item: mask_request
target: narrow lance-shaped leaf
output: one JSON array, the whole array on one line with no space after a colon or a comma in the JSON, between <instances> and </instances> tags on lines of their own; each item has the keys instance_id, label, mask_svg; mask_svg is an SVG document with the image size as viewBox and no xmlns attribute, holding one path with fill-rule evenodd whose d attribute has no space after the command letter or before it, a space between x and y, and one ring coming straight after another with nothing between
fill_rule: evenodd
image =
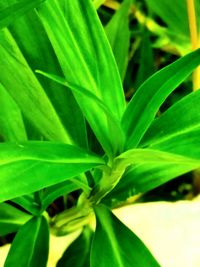
<instances>
[{"instance_id":1,"label":"narrow lance-shaped leaf","mask_svg":"<svg viewBox=\"0 0 200 267\"><path fill-rule=\"evenodd\" d=\"M34 217L21 227L14 240L12 244L5 263L4 267L12 267L17 265L21 267L28 267L26 266L33 267L37 266L40 267L46 267L48 257L49 245L49 229L47 221L44 217ZM42 255L39 257L37 256Z\"/></svg>"},{"instance_id":2,"label":"narrow lance-shaped leaf","mask_svg":"<svg viewBox=\"0 0 200 267\"><path fill-rule=\"evenodd\" d=\"M74 177L94 167L104 164L104 160L98 156L74 146L64 144L49 142L26 142L28 143L16 144L4 143L0 144L0 183L2 188L0 198L0 202L23 195L31 193ZM81 180L81 177L77 178ZM86 180L82 180L83 183Z\"/></svg>"},{"instance_id":3,"label":"narrow lance-shaped leaf","mask_svg":"<svg viewBox=\"0 0 200 267\"><path fill-rule=\"evenodd\" d=\"M23 212L7 203L0 203L0 236L2 236L6 235L10 233L16 232L23 224L31 218L31 215L27 214L28 213Z\"/></svg>"},{"instance_id":4,"label":"narrow lance-shaped leaf","mask_svg":"<svg viewBox=\"0 0 200 267\"><path fill-rule=\"evenodd\" d=\"M32 9L36 8L38 5L45 1L46 0L36 0L28 1L22 0L17 2L15 0L15 2L11 4L11 3L4 8L2 9L0 9L0 29L4 27L6 27L15 19L21 16L26 13Z\"/></svg>"},{"instance_id":5,"label":"narrow lance-shaped leaf","mask_svg":"<svg viewBox=\"0 0 200 267\"><path fill-rule=\"evenodd\" d=\"M48 72L62 76L63 74L48 37L42 23L35 10L33 10L16 20L9 26L9 30L24 57L32 70L39 69L44 69ZM39 81L51 102L64 127L76 145L87 148L87 140L85 120L81 111L71 91L67 90L61 85L49 79L44 78L43 76L38 76ZM7 7L7 1L0 1L0 9ZM31 124L31 129L29 132L31 139L33 132ZM9 0L13 2L17 0Z\"/></svg>"},{"instance_id":6,"label":"narrow lance-shaped leaf","mask_svg":"<svg viewBox=\"0 0 200 267\"><path fill-rule=\"evenodd\" d=\"M111 213L108 208L102 205L100 205L95 207L96 218L97 220L97 224L91 250L91 259L90 266L93 267L99 266L100 267L114 266L117 267L131 267L135 266L142 267L156 267L160 266L144 244L140 239L119 220Z\"/></svg>"},{"instance_id":7,"label":"narrow lance-shaped leaf","mask_svg":"<svg viewBox=\"0 0 200 267\"><path fill-rule=\"evenodd\" d=\"M47 139L57 141L62 141L68 143L72 143L71 137L67 133L57 115L52 105L40 84L31 70L13 38L7 29L0 30L0 74L1 72L0 81L1 83L10 94L18 105L23 113L35 126Z\"/></svg>"},{"instance_id":8,"label":"narrow lance-shaped leaf","mask_svg":"<svg viewBox=\"0 0 200 267\"><path fill-rule=\"evenodd\" d=\"M126 148L132 148L136 147L141 140L145 133L148 128L152 122L158 110L161 105L165 100L170 93L190 74L200 63L200 48L164 68L153 75L146 81L142 84L133 97L129 103L125 112L122 119L122 124L125 131L127 137L127 141Z\"/></svg>"},{"instance_id":9,"label":"narrow lance-shaped leaf","mask_svg":"<svg viewBox=\"0 0 200 267\"><path fill-rule=\"evenodd\" d=\"M62 256L59 260L56 266L57 267L64 267L62 266L69 267L87 267L89 266L90 254L91 241L93 234L93 232L88 227L84 227L83 231L79 237L68 247Z\"/></svg>"},{"instance_id":10,"label":"narrow lance-shaped leaf","mask_svg":"<svg viewBox=\"0 0 200 267\"><path fill-rule=\"evenodd\" d=\"M42 197L42 210L46 210L47 207L56 199L61 196L66 195L76 190L81 189L81 187L85 188L89 191L90 187L85 184L79 181L78 179L74 178L54 185L47 188L46 189Z\"/></svg>"},{"instance_id":11,"label":"narrow lance-shaped leaf","mask_svg":"<svg viewBox=\"0 0 200 267\"><path fill-rule=\"evenodd\" d=\"M86 88L102 100L118 120L124 111L125 105L124 97L121 83L115 62L111 50L105 37L105 34L90 0L84 1L76 1L72 3L68 1L59 5L54 1L48 1L40 6L38 12L44 25L48 35L54 48L67 81L72 84ZM116 153L116 148L122 144L114 140L115 133L110 127L106 117L102 114L95 102L91 105L84 97L74 94L91 127L105 151L112 155ZM75 12L77 15L78 21L75 19L71 19L71 15ZM76 71L73 71L74 63L76 66ZM77 23L82 26L77 28Z\"/></svg>"},{"instance_id":12,"label":"narrow lance-shaped leaf","mask_svg":"<svg viewBox=\"0 0 200 267\"><path fill-rule=\"evenodd\" d=\"M128 18L129 14L130 7L133 1L134 0L125 0L121 5L121 6L112 17L108 24L106 25L105 30L107 36L113 51L118 67L119 71L122 81L123 81L125 75L128 62L128 56L130 41L129 16Z\"/></svg>"},{"instance_id":13,"label":"narrow lance-shaped leaf","mask_svg":"<svg viewBox=\"0 0 200 267\"><path fill-rule=\"evenodd\" d=\"M196 159L200 159L200 141L199 137L200 133L200 114L199 110L200 94L199 90L192 93L185 97L181 100L176 103L159 117L155 120L147 131L145 135L140 144L141 147L147 147L151 148L170 152L180 154L187 157L191 157Z\"/></svg>"},{"instance_id":14,"label":"narrow lance-shaped leaf","mask_svg":"<svg viewBox=\"0 0 200 267\"><path fill-rule=\"evenodd\" d=\"M9 94L1 83L0 84L0 134L3 138L4 141L18 141L18 142L22 141L26 141L27 138L23 120L21 112L19 108L15 102Z\"/></svg>"},{"instance_id":15,"label":"narrow lance-shaped leaf","mask_svg":"<svg viewBox=\"0 0 200 267\"><path fill-rule=\"evenodd\" d=\"M86 99L89 106L93 106L100 110L101 114L103 114L107 119L107 121L109 126L110 132L105 134L106 137L110 135L114 134L113 138L114 138L116 143L118 143L118 147L114 148L117 150L120 146L121 150L123 145L124 139L124 134L121 127L120 123L116 118L110 111L106 105L94 94L90 91L81 86L74 84L69 83L63 78L56 75L49 74L42 71L36 70L36 72L54 81L67 87L73 92L80 96L80 97L84 97ZM101 134L104 130L105 131L97 122L96 126ZM87 119L88 110L84 109L83 108L83 113L86 117ZM93 115L93 119L95 123L96 119Z\"/></svg>"}]
</instances>

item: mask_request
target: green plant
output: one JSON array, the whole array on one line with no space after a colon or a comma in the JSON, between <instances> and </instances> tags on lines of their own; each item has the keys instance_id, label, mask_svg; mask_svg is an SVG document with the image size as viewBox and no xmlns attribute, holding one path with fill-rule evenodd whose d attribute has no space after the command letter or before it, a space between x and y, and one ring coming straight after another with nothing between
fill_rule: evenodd
<instances>
[{"instance_id":1,"label":"green plant","mask_svg":"<svg viewBox=\"0 0 200 267\"><path fill-rule=\"evenodd\" d=\"M17 232L4 266L46 266L48 255L49 225L52 232L57 235L64 235L83 227L82 233L60 260L57 266L114 266L118 267L147 266L160 266L139 238L117 219L111 212L112 206L125 200L128 196L148 191L182 174L200 167L199 134L200 130L199 91L194 92L185 97L160 116L156 117L157 112L164 101L192 72L200 64L200 50L196 50L157 72L143 83L126 106L122 84L112 51L91 0L58 0L36 1L11 1L0 3L1 12L0 17L0 101L1 105L0 132L3 141L0 145L0 181L1 187L0 202L0 235ZM77 191L78 197L73 206L50 218L46 210L57 198ZM96 229L94 234L88 225L94 213L96 217ZM126 62L119 57L118 64L123 79ZM79 257L68 257L77 252ZM131 1L125 1L129 10ZM12 22L13 18L24 15ZM41 261L37 263L39 254Z\"/></svg>"}]
</instances>

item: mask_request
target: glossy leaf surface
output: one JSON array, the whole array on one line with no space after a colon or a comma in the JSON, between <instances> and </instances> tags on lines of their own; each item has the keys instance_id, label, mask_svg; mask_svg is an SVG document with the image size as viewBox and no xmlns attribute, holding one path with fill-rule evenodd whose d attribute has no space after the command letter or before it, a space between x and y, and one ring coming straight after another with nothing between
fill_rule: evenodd
<instances>
[{"instance_id":1,"label":"glossy leaf surface","mask_svg":"<svg viewBox=\"0 0 200 267\"><path fill-rule=\"evenodd\" d=\"M10 94L18 105L26 117L38 129L43 136L50 140L67 142L71 143L71 139L62 124L50 101L44 91L41 85L30 68L9 31L6 28L0 31L0 81L4 87Z\"/></svg>"},{"instance_id":2,"label":"glossy leaf surface","mask_svg":"<svg viewBox=\"0 0 200 267\"><path fill-rule=\"evenodd\" d=\"M15 102L0 82L0 134L4 141L12 141L10 142L18 141L18 142L22 141L26 141L27 138L23 120L21 112L19 108Z\"/></svg>"},{"instance_id":3,"label":"glossy leaf surface","mask_svg":"<svg viewBox=\"0 0 200 267\"><path fill-rule=\"evenodd\" d=\"M85 228L81 234L66 250L58 262L56 266L57 267L64 267L62 266L69 267L87 267L89 266L90 256L90 251L92 234L91 230L89 228Z\"/></svg>"},{"instance_id":4,"label":"glossy leaf surface","mask_svg":"<svg viewBox=\"0 0 200 267\"><path fill-rule=\"evenodd\" d=\"M15 1L9 1L11 2L8 6L8 3L5 8L1 9L0 10L0 29L4 27L6 27L15 19L21 16L32 9L36 8L38 5L45 1L46 0L38 0L28 1L22 0L17 2Z\"/></svg>"},{"instance_id":5,"label":"glossy leaf surface","mask_svg":"<svg viewBox=\"0 0 200 267\"><path fill-rule=\"evenodd\" d=\"M127 141L126 148L132 148L136 147L142 138L148 128L152 122L159 108L164 101L173 91L192 71L194 69L199 65L200 61L200 50L196 50L164 68L153 75L142 84L130 101L125 112L122 120L122 124L126 133L127 137Z\"/></svg>"},{"instance_id":6,"label":"glossy leaf surface","mask_svg":"<svg viewBox=\"0 0 200 267\"><path fill-rule=\"evenodd\" d=\"M41 189L58 183L74 177L94 167L95 167L105 163L101 158L94 154L90 154L90 153L74 146L49 142L30 142L18 145L6 143L0 144L1 155L0 156L0 181L2 188L0 197L0 201L4 201L16 197L34 192Z\"/></svg>"},{"instance_id":7,"label":"glossy leaf surface","mask_svg":"<svg viewBox=\"0 0 200 267\"><path fill-rule=\"evenodd\" d=\"M90 0L84 1L79 1L75 0L73 4L69 1L61 2L60 6L54 1L48 1L40 6L38 11L55 51L65 76L69 84L75 84L89 90L104 102L116 118L120 118L125 108L125 102L120 79L114 59L103 29L97 17L96 12ZM105 151L111 154L116 153L116 148L118 144L113 137L115 133L110 128L106 118L101 112L96 104L91 105L84 97L74 94L91 127ZM71 20L72 14L77 13L78 22L81 27L77 27L77 20ZM72 66L76 65L76 71L73 71Z\"/></svg>"},{"instance_id":8,"label":"glossy leaf surface","mask_svg":"<svg viewBox=\"0 0 200 267\"><path fill-rule=\"evenodd\" d=\"M34 217L21 227L14 240L11 247L5 262L5 267L12 267L20 264L20 267L28 267L26 266L33 267L37 266L40 267L46 267L48 257L49 243L49 227L45 218L43 217ZM39 257L37 256L42 255Z\"/></svg>"},{"instance_id":9,"label":"glossy leaf surface","mask_svg":"<svg viewBox=\"0 0 200 267\"><path fill-rule=\"evenodd\" d=\"M175 153L194 158L200 159L200 142L199 138L200 130L200 115L199 111L200 91L197 91L192 93L180 100L153 122L144 137L140 145L143 147L147 147L170 152Z\"/></svg>"},{"instance_id":10,"label":"glossy leaf surface","mask_svg":"<svg viewBox=\"0 0 200 267\"><path fill-rule=\"evenodd\" d=\"M97 266L102 267L112 266L119 267L130 267L134 266L143 267L156 267L160 266L140 239L131 231L118 219L113 215L109 209L102 205L98 205L100 206L95 207L95 211L97 220L97 224L91 250L91 261L90 266L93 267Z\"/></svg>"},{"instance_id":11,"label":"glossy leaf surface","mask_svg":"<svg viewBox=\"0 0 200 267\"><path fill-rule=\"evenodd\" d=\"M32 217L26 213L25 213L14 207L9 204L5 203L0 203L0 236L3 236L13 232L16 232L19 228L21 226Z\"/></svg>"}]
</instances>

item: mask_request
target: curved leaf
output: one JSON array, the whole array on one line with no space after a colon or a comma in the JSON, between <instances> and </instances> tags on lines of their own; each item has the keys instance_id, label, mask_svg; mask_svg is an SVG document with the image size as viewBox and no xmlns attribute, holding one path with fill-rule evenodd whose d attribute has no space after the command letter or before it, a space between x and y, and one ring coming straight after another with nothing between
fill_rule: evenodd
<instances>
[{"instance_id":1,"label":"curved leaf","mask_svg":"<svg viewBox=\"0 0 200 267\"><path fill-rule=\"evenodd\" d=\"M102 205L100 205L95 207L95 211L97 220L97 224L93 242L91 250L91 260L90 267L105 267L109 266L122 267L131 267L135 266L140 267L156 267L160 266L140 239L109 211L109 209Z\"/></svg>"},{"instance_id":2,"label":"curved leaf","mask_svg":"<svg viewBox=\"0 0 200 267\"><path fill-rule=\"evenodd\" d=\"M200 48L164 68L153 75L142 84L135 94L132 99L129 103L125 112L122 119L122 125L125 131L127 137L127 141L126 148L132 148L136 147L141 140L145 133L148 128L152 122L159 108L164 101L170 93L172 93L175 88L200 64Z\"/></svg>"},{"instance_id":3,"label":"curved leaf","mask_svg":"<svg viewBox=\"0 0 200 267\"><path fill-rule=\"evenodd\" d=\"M175 153L194 158L200 159L200 141L199 137L200 133L200 114L199 109L200 95L200 91L197 91L190 94L179 101L175 104L158 118L154 121L147 131L145 135L140 144L141 147L147 147L151 148L165 151Z\"/></svg>"},{"instance_id":4,"label":"curved leaf","mask_svg":"<svg viewBox=\"0 0 200 267\"><path fill-rule=\"evenodd\" d=\"M91 243L92 233L90 229L86 227L81 234L66 250L58 262L56 266L57 267L87 267L89 266L90 252Z\"/></svg>"},{"instance_id":5,"label":"curved leaf","mask_svg":"<svg viewBox=\"0 0 200 267\"><path fill-rule=\"evenodd\" d=\"M120 119L125 108L125 102L121 82L111 50L105 37L105 34L90 0L85 1L77 1L66 1L59 6L55 1L48 1L38 8L38 13L43 23L50 40L54 48L64 74L69 84L76 84L81 87L89 89L94 94L103 101L117 119ZM110 127L107 119L95 103L91 105L84 96L80 96L75 93L76 99L89 122L91 127L105 151L112 155L117 153L116 148L121 145L113 138L114 132ZM75 12L79 21L71 18ZM74 65L76 65L76 71L72 70ZM77 27L77 22L82 25L81 27ZM112 135L109 134L111 131Z\"/></svg>"},{"instance_id":6,"label":"curved leaf","mask_svg":"<svg viewBox=\"0 0 200 267\"><path fill-rule=\"evenodd\" d=\"M4 267L14 267L12 266L28 267L26 266L33 267L37 266L40 267L46 267L48 257L49 243L49 228L46 219L43 217L34 217L21 227L14 240L11 247L6 260Z\"/></svg>"},{"instance_id":7,"label":"curved leaf","mask_svg":"<svg viewBox=\"0 0 200 267\"><path fill-rule=\"evenodd\" d=\"M28 1L23 0L16 3L17 2L7 5L5 8L1 9L0 10L0 29L6 27L15 19L21 16L26 13L32 9L36 8L38 5L45 1L46 0L36 0Z\"/></svg>"},{"instance_id":8,"label":"curved leaf","mask_svg":"<svg viewBox=\"0 0 200 267\"><path fill-rule=\"evenodd\" d=\"M97 156L74 146L63 144L48 142L28 142L20 145L16 144L4 143L0 144L0 148L1 152L0 157L0 182L2 190L1 189L0 202L34 192L41 189L72 178L94 167L104 164L104 160Z\"/></svg>"},{"instance_id":9,"label":"curved leaf","mask_svg":"<svg viewBox=\"0 0 200 267\"><path fill-rule=\"evenodd\" d=\"M10 233L16 232L23 224L31 218L31 215L27 214L28 213L23 212L16 208L6 203L0 203L0 236L2 236L6 235Z\"/></svg>"}]
</instances>

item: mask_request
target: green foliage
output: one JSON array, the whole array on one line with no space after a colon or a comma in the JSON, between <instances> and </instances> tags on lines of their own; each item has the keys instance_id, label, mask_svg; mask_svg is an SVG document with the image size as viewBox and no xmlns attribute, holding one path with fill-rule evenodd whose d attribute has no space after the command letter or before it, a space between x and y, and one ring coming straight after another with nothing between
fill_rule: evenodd
<instances>
[{"instance_id":1,"label":"green foliage","mask_svg":"<svg viewBox=\"0 0 200 267\"><path fill-rule=\"evenodd\" d=\"M156 267L160 266L139 238L118 220L107 208L102 205L98 205L100 206L95 207L95 211L97 220L97 224L91 250L91 267L99 266L100 267L112 266L121 267L129 267L136 266L140 267L147 266ZM100 252L103 256L99 261ZM127 255L127 251L131 251L131 253Z\"/></svg>"},{"instance_id":2,"label":"green foliage","mask_svg":"<svg viewBox=\"0 0 200 267\"><path fill-rule=\"evenodd\" d=\"M193 51L150 76L154 70L153 54L154 50L151 40L151 33L145 28L145 24L138 26L132 16L135 9L135 1L125 0L114 14L103 7L99 8L99 14L107 14L110 18L104 29L95 9L102 5L104 1L78 0L15 1L11 0L0 3L0 160L0 236L17 231L4 267L23 266L46 266L48 257L49 225L53 233L58 235L67 234L78 229L84 230L65 252L57 265L78 267L113 266L119 267L140 266L150 267L159 265L142 241L115 217L110 210L113 204L118 204L134 194L146 192L179 176L200 167L199 132L200 134L199 92L190 93L159 116L159 109L170 95L200 65L200 50ZM139 34L139 69L131 82L137 89L127 106L122 83L127 84L127 74L132 68L131 63L134 59L137 41L137 30ZM161 17L172 31L185 32L185 26L177 30L176 21L177 17L169 21L170 11L165 0L166 11L149 0L148 7ZM95 215L97 224L94 233L86 226ZM57 202L62 204L62 208L57 207ZM135 33L132 26L136 26ZM106 203L107 207L99 203Z\"/></svg>"}]
</instances>

